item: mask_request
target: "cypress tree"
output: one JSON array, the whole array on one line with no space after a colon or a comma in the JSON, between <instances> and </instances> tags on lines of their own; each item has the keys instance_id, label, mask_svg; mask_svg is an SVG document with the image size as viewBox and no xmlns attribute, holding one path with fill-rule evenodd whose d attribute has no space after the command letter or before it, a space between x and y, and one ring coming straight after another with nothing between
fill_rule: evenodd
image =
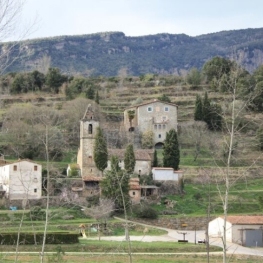
<instances>
[{"instance_id":1,"label":"cypress tree","mask_svg":"<svg viewBox=\"0 0 263 263\"><path fill-rule=\"evenodd\" d=\"M112 156L111 161L111 170L107 171L101 183L102 191L102 195L106 197L114 200L115 205L117 209L122 211L124 209L123 198L126 205L127 206L129 206L129 175L125 171L120 169L119 165L119 161L117 157L116 156Z\"/></svg>"},{"instance_id":2,"label":"cypress tree","mask_svg":"<svg viewBox=\"0 0 263 263\"><path fill-rule=\"evenodd\" d=\"M158 167L158 160L157 156L157 152L155 149L153 158L153 162L152 166L154 167Z\"/></svg>"},{"instance_id":3,"label":"cypress tree","mask_svg":"<svg viewBox=\"0 0 263 263\"><path fill-rule=\"evenodd\" d=\"M166 133L166 138L164 142L163 153L163 166L166 167L171 167L175 169L176 170L178 170L180 161L180 153L177 135L177 131L176 133L175 129L171 129L170 131Z\"/></svg>"},{"instance_id":4,"label":"cypress tree","mask_svg":"<svg viewBox=\"0 0 263 263\"><path fill-rule=\"evenodd\" d=\"M133 173L134 172L135 162L136 162L135 157L133 146L132 144L129 144L126 148L125 152L124 161L125 170L129 173Z\"/></svg>"},{"instance_id":5,"label":"cypress tree","mask_svg":"<svg viewBox=\"0 0 263 263\"><path fill-rule=\"evenodd\" d=\"M102 131L100 127L98 127L97 130L95 137L94 154L94 160L97 168L101 171L102 171L107 167L108 155L107 148L107 144L104 136Z\"/></svg>"},{"instance_id":6,"label":"cypress tree","mask_svg":"<svg viewBox=\"0 0 263 263\"><path fill-rule=\"evenodd\" d=\"M97 89L95 97L95 101L98 105L100 103L99 100L99 94Z\"/></svg>"},{"instance_id":7,"label":"cypress tree","mask_svg":"<svg viewBox=\"0 0 263 263\"><path fill-rule=\"evenodd\" d=\"M203 119L208 125L209 127L210 119L210 100L208 99L208 95L206 91L205 93L203 103Z\"/></svg>"},{"instance_id":8,"label":"cypress tree","mask_svg":"<svg viewBox=\"0 0 263 263\"><path fill-rule=\"evenodd\" d=\"M194 118L195 121L202 121L203 119L203 106L202 99L200 95L196 95L195 109Z\"/></svg>"}]
</instances>

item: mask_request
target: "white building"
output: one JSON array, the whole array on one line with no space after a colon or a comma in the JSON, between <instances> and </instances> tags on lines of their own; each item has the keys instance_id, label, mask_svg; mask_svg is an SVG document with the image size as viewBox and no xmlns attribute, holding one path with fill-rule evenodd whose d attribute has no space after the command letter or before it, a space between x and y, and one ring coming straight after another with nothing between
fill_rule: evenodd
<instances>
[{"instance_id":1,"label":"white building","mask_svg":"<svg viewBox=\"0 0 263 263\"><path fill-rule=\"evenodd\" d=\"M263 247L263 237L262 233L263 229L263 216L228 216L226 222L226 241L236 243L244 246L251 247ZM224 219L223 217L219 217L209 222L208 232L210 237L221 238L223 237L223 233Z\"/></svg>"},{"instance_id":2,"label":"white building","mask_svg":"<svg viewBox=\"0 0 263 263\"><path fill-rule=\"evenodd\" d=\"M0 188L5 192L5 196L12 200L33 199L37 199L41 198L42 186L42 166L30 160L25 159L23 160L19 160L15 162L11 163L1 162L0 167Z\"/></svg>"},{"instance_id":3,"label":"white building","mask_svg":"<svg viewBox=\"0 0 263 263\"><path fill-rule=\"evenodd\" d=\"M152 174L153 180L160 181L177 181L177 182L182 178L183 174L183 172L181 171L174 171L174 169L173 168L157 167L153 167L152 170Z\"/></svg>"}]
</instances>

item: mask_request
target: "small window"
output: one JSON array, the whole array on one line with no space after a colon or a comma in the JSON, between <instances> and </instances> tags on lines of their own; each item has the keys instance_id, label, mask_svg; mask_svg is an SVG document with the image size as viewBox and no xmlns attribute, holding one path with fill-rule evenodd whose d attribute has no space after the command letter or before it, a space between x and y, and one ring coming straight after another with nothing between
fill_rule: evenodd
<instances>
[{"instance_id":1,"label":"small window","mask_svg":"<svg viewBox=\"0 0 263 263\"><path fill-rule=\"evenodd\" d=\"M148 107L147 110L148 112L152 112L153 110L153 108L152 107Z\"/></svg>"},{"instance_id":2,"label":"small window","mask_svg":"<svg viewBox=\"0 0 263 263\"><path fill-rule=\"evenodd\" d=\"M166 125L164 123L163 125L163 129L166 129Z\"/></svg>"},{"instance_id":3,"label":"small window","mask_svg":"<svg viewBox=\"0 0 263 263\"><path fill-rule=\"evenodd\" d=\"M158 127L158 129L161 129L161 124L159 124Z\"/></svg>"},{"instance_id":4,"label":"small window","mask_svg":"<svg viewBox=\"0 0 263 263\"><path fill-rule=\"evenodd\" d=\"M38 168L36 164L34 167L34 171L35 171L39 170L36 168Z\"/></svg>"},{"instance_id":5,"label":"small window","mask_svg":"<svg viewBox=\"0 0 263 263\"><path fill-rule=\"evenodd\" d=\"M161 138L161 134L160 135L159 133L158 138Z\"/></svg>"},{"instance_id":6,"label":"small window","mask_svg":"<svg viewBox=\"0 0 263 263\"><path fill-rule=\"evenodd\" d=\"M17 171L17 165L14 165L13 167L13 171Z\"/></svg>"},{"instance_id":7,"label":"small window","mask_svg":"<svg viewBox=\"0 0 263 263\"><path fill-rule=\"evenodd\" d=\"M160 107L157 106L155 109L157 113L158 112L160 111Z\"/></svg>"},{"instance_id":8,"label":"small window","mask_svg":"<svg viewBox=\"0 0 263 263\"><path fill-rule=\"evenodd\" d=\"M133 192L133 196L135 196L135 194L137 193Z\"/></svg>"},{"instance_id":9,"label":"small window","mask_svg":"<svg viewBox=\"0 0 263 263\"><path fill-rule=\"evenodd\" d=\"M166 115L165 117L164 115L162 118L163 121L166 121L167 119Z\"/></svg>"},{"instance_id":10,"label":"small window","mask_svg":"<svg viewBox=\"0 0 263 263\"><path fill-rule=\"evenodd\" d=\"M169 107L165 106L167 107L164 107L164 111L167 112L169 111Z\"/></svg>"},{"instance_id":11,"label":"small window","mask_svg":"<svg viewBox=\"0 0 263 263\"><path fill-rule=\"evenodd\" d=\"M157 130L157 125L154 125L154 129Z\"/></svg>"},{"instance_id":12,"label":"small window","mask_svg":"<svg viewBox=\"0 0 263 263\"><path fill-rule=\"evenodd\" d=\"M37 193L37 189L35 187L34 192L35 193Z\"/></svg>"},{"instance_id":13,"label":"small window","mask_svg":"<svg viewBox=\"0 0 263 263\"><path fill-rule=\"evenodd\" d=\"M93 132L93 128L92 124L89 124L88 129L88 134L92 134Z\"/></svg>"},{"instance_id":14,"label":"small window","mask_svg":"<svg viewBox=\"0 0 263 263\"><path fill-rule=\"evenodd\" d=\"M141 174L141 170L139 170L139 174Z\"/></svg>"}]
</instances>

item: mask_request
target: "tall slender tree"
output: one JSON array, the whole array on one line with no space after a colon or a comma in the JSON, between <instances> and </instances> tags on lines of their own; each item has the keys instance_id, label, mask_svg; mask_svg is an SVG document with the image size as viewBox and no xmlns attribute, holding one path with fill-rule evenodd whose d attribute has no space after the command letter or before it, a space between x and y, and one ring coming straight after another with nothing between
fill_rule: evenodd
<instances>
[{"instance_id":1,"label":"tall slender tree","mask_svg":"<svg viewBox=\"0 0 263 263\"><path fill-rule=\"evenodd\" d=\"M97 168L101 171L103 171L107 166L108 157L107 144L101 128L99 127L98 126L95 137L94 156L94 160Z\"/></svg>"},{"instance_id":2,"label":"tall slender tree","mask_svg":"<svg viewBox=\"0 0 263 263\"><path fill-rule=\"evenodd\" d=\"M101 183L102 191L102 195L107 198L113 199L117 210L119 210L123 211L124 207L128 206L129 200L129 174L125 171L120 169L119 165L119 161L117 157L112 155L111 160L111 169L105 173L105 175Z\"/></svg>"},{"instance_id":3,"label":"tall slender tree","mask_svg":"<svg viewBox=\"0 0 263 263\"><path fill-rule=\"evenodd\" d=\"M134 172L135 163L136 163L134 151L133 146L132 144L129 144L126 148L124 159L124 162L125 170L130 174Z\"/></svg>"},{"instance_id":4,"label":"tall slender tree","mask_svg":"<svg viewBox=\"0 0 263 263\"><path fill-rule=\"evenodd\" d=\"M157 156L157 152L155 149L153 159L153 165L152 163L153 167L158 167L158 160Z\"/></svg>"},{"instance_id":5,"label":"tall slender tree","mask_svg":"<svg viewBox=\"0 0 263 263\"><path fill-rule=\"evenodd\" d=\"M199 94L197 95L196 96L195 107L194 120L197 121L202 121L203 119L203 104L201 96Z\"/></svg>"},{"instance_id":6,"label":"tall slender tree","mask_svg":"<svg viewBox=\"0 0 263 263\"><path fill-rule=\"evenodd\" d=\"M163 153L163 166L166 167L171 167L175 169L176 170L178 170L180 161L180 153L177 135L177 131L176 133L175 129L171 129L170 131L166 133L166 138L164 142Z\"/></svg>"}]
</instances>

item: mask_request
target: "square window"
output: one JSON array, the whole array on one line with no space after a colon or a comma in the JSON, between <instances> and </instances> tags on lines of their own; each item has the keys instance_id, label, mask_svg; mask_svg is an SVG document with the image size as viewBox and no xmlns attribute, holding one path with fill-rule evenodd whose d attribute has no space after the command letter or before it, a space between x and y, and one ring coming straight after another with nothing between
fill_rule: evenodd
<instances>
[{"instance_id":1,"label":"square window","mask_svg":"<svg viewBox=\"0 0 263 263\"><path fill-rule=\"evenodd\" d=\"M147 110L148 112L152 112L153 110L153 108L152 107L148 107Z\"/></svg>"},{"instance_id":2,"label":"square window","mask_svg":"<svg viewBox=\"0 0 263 263\"><path fill-rule=\"evenodd\" d=\"M164 107L164 111L167 112L169 111L169 107L165 106L167 107Z\"/></svg>"},{"instance_id":3,"label":"square window","mask_svg":"<svg viewBox=\"0 0 263 263\"><path fill-rule=\"evenodd\" d=\"M35 193L37 193L37 189L35 187L34 192Z\"/></svg>"}]
</instances>

